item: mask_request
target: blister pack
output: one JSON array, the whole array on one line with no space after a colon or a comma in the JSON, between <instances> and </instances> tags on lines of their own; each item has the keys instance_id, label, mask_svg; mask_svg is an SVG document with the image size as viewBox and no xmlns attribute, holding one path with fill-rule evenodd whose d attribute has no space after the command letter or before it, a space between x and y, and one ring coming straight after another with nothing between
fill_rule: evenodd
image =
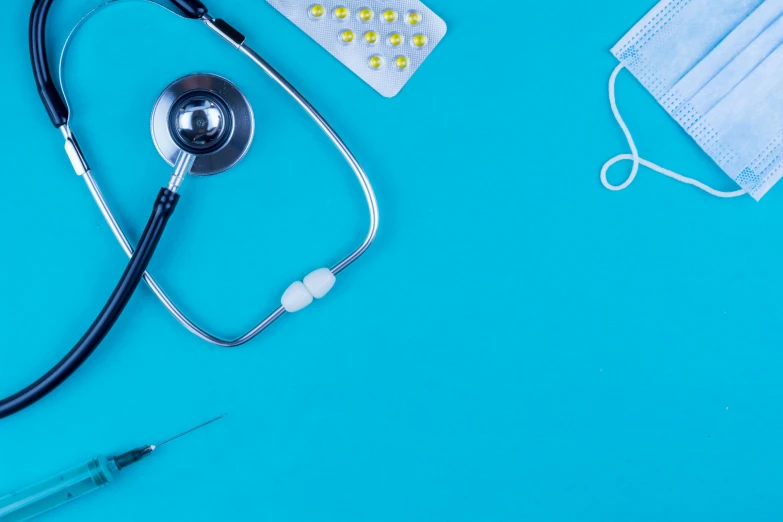
<instances>
[{"instance_id":1,"label":"blister pack","mask_svg":"<svg viewBox=\"0 0 783 522\"><path fill-rule=\"evenodd\" d=\"M330 0L326 1L302 0L266 0L275 8L382 95L386 97L396 96L443 38L448 30L445 22L419 0Z\"/></svg>"}]
</instances>

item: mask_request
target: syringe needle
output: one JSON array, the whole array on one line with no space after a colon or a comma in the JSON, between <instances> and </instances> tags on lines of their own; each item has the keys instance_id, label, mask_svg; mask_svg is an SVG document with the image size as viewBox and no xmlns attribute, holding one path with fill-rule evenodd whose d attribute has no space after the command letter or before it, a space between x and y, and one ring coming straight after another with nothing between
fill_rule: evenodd
<instances>
[{"instance_id":1,"label":"syringe needle","mask_svg":"<svg viewBox=\"0 0 783 522\"><path fill-rule=\"evenodd\" d=\"M201 424L177 435L152 446L155 449L159 448L159 447L181 437L206 426L221 419L226 416L226 413L215 418Z\"/></svg>"},{"instance_id":2,"label":"syringe needle","mask_svg":"<svg viewBox=\"0 0 783 522\"><path fill-rule=\"evenodd\" d=\"M142 446L118 456L117 456L112 459L118 470L120 470L147 457L159 447L178 438L190 433L216 421L226 416L226 413L209 421L208 421L155 445Z\"/></svg>"}]
</instances>

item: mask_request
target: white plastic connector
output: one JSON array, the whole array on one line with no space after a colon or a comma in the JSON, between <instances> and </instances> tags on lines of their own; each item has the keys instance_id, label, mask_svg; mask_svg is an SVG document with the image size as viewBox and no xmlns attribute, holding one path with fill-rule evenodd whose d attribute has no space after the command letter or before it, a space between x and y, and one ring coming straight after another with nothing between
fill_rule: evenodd
<instances>
[{"instance_id":1,"label":"white plastic connector","mask_svg":"<svg viewBox=\"0 0 783 522\"><path fill-rule=\"evenodd\" d=\"M335 275L327 268L322 268L312 272L304 278L303 283L306 288L316 299L320 299L327 295L335 285L336 279Z\"/></svg>"},{"instance_id":2,"label":"white plastic connector","mask_svg":"<svg viewBox=\"0 0 783 522\"><path fill-rule=\"evenodd\" d=\"M294 313L300 311L310 305L313 301L313 296L302 282L297 281L290 285L283 295L281 301L281 303L287 312Z\"/></svg>"}]
</instances>

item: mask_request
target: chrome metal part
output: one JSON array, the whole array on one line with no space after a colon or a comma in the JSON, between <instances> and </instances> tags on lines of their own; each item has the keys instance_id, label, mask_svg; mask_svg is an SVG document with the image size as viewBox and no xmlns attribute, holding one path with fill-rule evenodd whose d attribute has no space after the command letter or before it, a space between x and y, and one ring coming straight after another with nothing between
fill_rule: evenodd
<instances>
[{"instance_id":1,"label":"chrome metal part","mask_svg":"<svg viewBox=\"0 0 783 522\"><path fill-rule=\"evenodd\" d=\"M219 19L215 19L207 15L202 18L203 22L233 46L238 49L246 40L245 36L223 20Z\"/></svg>"},{"instance_id":2,"label":"chrome metal part","mask_svg":"<svg viewBox=\"0 0 783 522\"><path fill-rule=\"evenodd\" d=\"M184 179L191 170L196 159L196 156L187 152L183 151L180 155L176 162L174 172L169 182L168 189L173 192L177 192Z\"/></svg>"},{"instance_id":3,"label":"chrome metal part","mask_svg":"<svg viewBox=\"0 0 783 522\"><path fill-rule=\"evenodd\" d=\"M184 97L171 110L170 132L183 150L192 150L199 153L204 153L210 150L219 148L222 141L230 135L232 123L229 112L222 105L219 100L206 95L207 94Z\"/></svg>"},{"instance_id":4,"label":"chrome metal part","mask_svg":"<svg viewBox=\"0 0 783 522\"><path fill-rule=\"evenodd\" d=\"M190 173L196 175L211 175L221 173L235 165L243 158L249 149L254 135L254 118L252 109L248 101L235 85L224 78L213 74L193 74L175 81L164 90L154 107L151 120L151 131L157 149L162 157L173 167L182 150L197 156Z\"/></svg>"},{"instance_id":5,"label":"chrome metal part","mask_svg":"<svg viewBox=\"0 0 783 522\"><path fill-rule=\"evenodd\" d=\"M83 175L90 170L86 160L68 124L60 126L59 129L63 135L65 140L64 149L77 175Z\"/></svg>"}]
</instances>

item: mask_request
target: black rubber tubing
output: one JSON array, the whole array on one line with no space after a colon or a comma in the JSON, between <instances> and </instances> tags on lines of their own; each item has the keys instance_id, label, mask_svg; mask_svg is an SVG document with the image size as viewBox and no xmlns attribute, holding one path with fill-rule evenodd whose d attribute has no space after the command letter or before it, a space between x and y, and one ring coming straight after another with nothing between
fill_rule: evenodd
<instances>
[{"instance_id":1,"label":"black rubber tubing","mask_svg":"<svg viewBox=\"0 0 783 522\"><path fill-rule=\"evenodd\" d=\"M139 242L137 248L117 286L105 306L87 332L68 354L53 368L38 380L18 393L0 401L0 419L10 416L30 406L50 393L71 376L91 355L113 327L140 283L149 263L162 236L166 225L176 206L179 199L179 195L163 187L158 196L152 214Z\"/></svg>"},{"instance_id":2,"label":"black rubber tubing","mask_svg":"<svg viewBox=\"0 0 783 522\"><path fill-rule=\"evenodd\" d=\"M31 13L29 27L29 41L30 53L33 71L39 94L54 126L59 128L67 123L69 113L63 98L57 89L50 72L46 47L46 26L49 11L54 0L35 0ZM171 0L172 4L181 11L183 15L189 18L197 19L207 14L208 10L200 0Z\"/></svg>"},{"instance_id":3,"label":"black rubber tubing","mask_svg":"<svg viewBox=\"0 0 783 522\"><path fill-rule=\"evenodd\" d=\"M32 10L29 27L29 46L33 72L41 99L55 127L60 127L68 122L68 109L56 87L50 73L46 48L46 38L45 33L47 17L53 0L35 0Z\"/></svg>"},{"instance_id":4,"label":"black rubber tubing","mask_svg":"<svg viewBox=\"0 0 783 522\"><path fill-rule=\"evenodd\" d=\"M207 14L208 11L205 5L199 0L170 0L187 18L197 19Z\"/></svg>"}]
</instances>

